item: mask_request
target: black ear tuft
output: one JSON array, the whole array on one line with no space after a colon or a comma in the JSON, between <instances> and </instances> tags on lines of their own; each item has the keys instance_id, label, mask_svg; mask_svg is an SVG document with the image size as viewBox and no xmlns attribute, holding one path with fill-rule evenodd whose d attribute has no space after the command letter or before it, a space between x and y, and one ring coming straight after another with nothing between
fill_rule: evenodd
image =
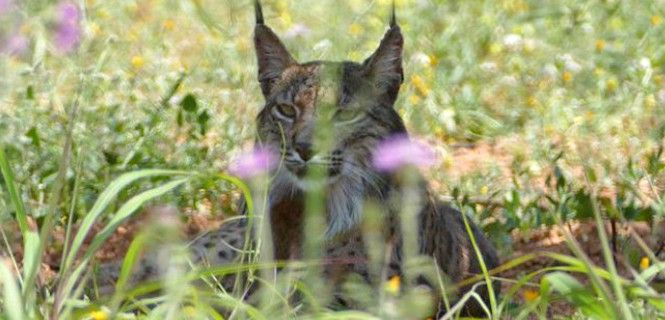
<instances>
[{"instance_id":1,"label":"black ear tuft","mask_svg":"<svg viewBox=\"0 0 665 320\"><path fill-rule=\"evenodd\" d=\"M255 12L256 24L264 24L264 20L263 15L262 8L259 0L255 0L254 2Z\"/></svg>"},{"instance_id":2,"label":"black ear tuft","mask_svg":"<svg viewBox=\"0 0 665 320\"><path fill-rule=\"evenodd\" d=\"M288 67L297 63L274 32L264 24L264 20L260 2L256 0L255 3L256 26L254 32L254 40L258 66L258 79L261 84L262 93L266 98L270 95L274 81L279 78L284 70Z\"/></svg>"},{"instance_id":3,"label":"black ear tuft","mask_svg":"<svg viewBox=\"0 0 665 320\"><path fill-rule=\"evenodd\" d=\"M390 27L392 28L397 26L396 15L395 5L395 1L393 0L392 5L392 10L391 14ZM258 0L257 0L257 4L258 2Z\"/></svg>"},{"instance_id":4,"label":"black ear tuft","mask_svg":"<svg viewBox=\"0 0 665 320\"><path fill-rule=\"evenodd\" d=\"M386 33L379 46L373 54L365 60L364 65L366 75L374 84L380 95L387 100L390 104L394 103L403 80L402 58L403 44L403 38L400 27L397 25L393 15L390 28Z\"/></svg>"}]
</instances>

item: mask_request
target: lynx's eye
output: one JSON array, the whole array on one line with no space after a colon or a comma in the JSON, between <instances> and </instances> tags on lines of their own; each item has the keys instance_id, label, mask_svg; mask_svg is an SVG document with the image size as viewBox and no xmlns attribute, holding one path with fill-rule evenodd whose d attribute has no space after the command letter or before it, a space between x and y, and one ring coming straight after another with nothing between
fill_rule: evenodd
<instances>
[{"instance_id":1,"label":"lynx's eye","mask_svg":"<svg viewBox=\"0 0 665 320\"><path fill-rule=\"evenodd\" d=\"M362 117L362 112L361 112L357 110L347 109L345 110L339 110L335 113L333 117L333 121L338 124L346 124L354 122L358 120Z\"/></svg>"},{"instance_id":2,"label":"lynx's eye","mask_svg":"<svg viewBox=\"0 0 665 320\"><path fill-rule=\"evenodd\" d=\"M277 104L272 110L273 114L277 117L283 120L288 121L292 121L295 119L297 115L297 111L295 107L285 104Z\"/></svg>"}]
</instances>

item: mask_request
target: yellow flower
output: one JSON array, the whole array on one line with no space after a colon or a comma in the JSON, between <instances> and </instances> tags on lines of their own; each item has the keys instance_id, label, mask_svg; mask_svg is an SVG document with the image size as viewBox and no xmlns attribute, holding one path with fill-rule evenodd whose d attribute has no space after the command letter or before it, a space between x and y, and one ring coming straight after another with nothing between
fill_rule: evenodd
<instances>
[{"instance_id":1,"label":"yellow flower","mask_svg":"<svg viewBox=\"0 0 665 320\"><path fill-rule=\"evenodd\" d=\"M537 98L533 96L529 96L527 99L527 105L530 107L536 107L540 104Z\"/></svg>"},{"instance_id":2,"label":"yellow flower","mask_svg":"<svg viewBox=\"0 0 665 320\"><path fill-rule=\"evenodd\" d=\"M657 15L653 15L652 17L651 15L650 21L653 26L658 26L663 23L663 18L661 16Z\"/></svg>"},{"instance_id":3,"label":"yellow flower","mask_svg":"<svg viewBox=\"0 0 665 320\"><path fill-rule=\"evenodd\" d=\"M571 82L573 78L573 74L569 71L564 71L562 75L562 78L565 83L567 83Z\"/></svg>"},{"instance_id":4,"label":"yellow flower","mask_svg":"<svg viewBox=\"0 0 665 320\"><path fill-rule=\"evenodd\" d=\"M481 195L487 195L489 191L489 190L488 186L485 185L481 187L480 191Z\"/></svg>"},{"instance_id":5,"label":"yellow flower","mask_svg":"<svg viewBox=\"0 0 665 320\"><path fill-rule=\"evenodd\" d=\"M620 17L616 17L616 16L611 19L610 20L609 24L613 30L619 30L623 28L624 27L624 23L622 19Z\"/></svg>"},{"instance_id":6,"label":"yellow flower","mask_svg":"<svg viewBox=\"0 0 665 320\"><path fill-rule=\"evenodd\" d=\"M536 290L526 290L524 291L523 292L523 296L524 300L528 302L532 302L539 298L539 292Z\"/></svg>"},{"instance_id":7,"label":"yellow flower","mask_svg":"<svg viewBox=\"0 0 665 320\"><path fill-rule=\"evenodd\" d=\"M356 50L354 50L349 53L349 59L353 60L354 61L359 60L363 58L363 53L360 52Z\"/></svg>"},{"instance_id":8,"label":"yellow flower","mask_svg":"<svg viewBox=\"0 0 665 320\"><path fill-rule=\"evenodd\" d=\"M597 39L595 43L595 47L596 51L601 52L605 49L606 44L604 40L602 39Z\"/></svg>"},{"instance_id":9,"label":"yellow flower","mask_svg":"<svg viewBox=\"0 0 665 320\"><path fill-rule=\"evenodd\" d=\"M90 320L105 320L109 319L109 316L105 311L99 310L91 312L88 316Z\"/></svg>"},{"instance_id":10,"label":"yellow flower","mask_svg":"<svg viewBox=\"0 0 665 320\"><path fill-rule=\"evenodd\" d=\"M409 98L409 102L414 105L420 103L421 99L418 95L410 95Z\"/></svg>"},{"instance_id":11,"label":"yellow flower","mask_svg":"<svg viewBox=\"0 0 665 320\"><path fill-rule=\"evenodd\" d=\"M649 258L645 256L646 257L642 257L639 264L640 270L643 271L650 267L650 260Z\"/></svg>"},{"instance_id":12,"label":"yellow flower","mask_svg":"<svg viewBox=\"0 0 665 320\"><path fill-rule=\"evenodd\" d=\"M429 93L430 89L429 87L421 77L417 75L412 75L411 80L418 93L422 96L427 96Z\"/></svg>"},{"instance_id":13,"label":"yellow flower","mask_svg":"<svg viewBox=\"0 0 665 320\"><path fill-rule=\"evenodd\" d=\"M243 52L250 50L251 46L249 42L243 37L238 37L235 44L238 51Z\"/></svg>"},{"instance_id":14,"label":"yellow flower","mask_svg":"<svg viewBox=\"0 0 665 320\"><path fill-rule=\"evenodd\" d=\"M285 10L281 12L280 17L284 24L284 25L288 27L292 25L293 21L291 16L288 11Z\"/></svg>"},{"instance_id":15,"label":"yellow flower","mask_svg":"<svg viewBox=\"0 0 665 320\"><path fill-rule=\"evenodd\" d=\"M108 11L103 9L101 9L96 12L97 17L101 19L105 19L110 17L110 15Z\"/></svg>"},{"instance_id":16,"label":"yellow flower","mask_svg":"<svg viewBox=\"0 0 665 320\"><path fill-rule=\"evenodd\" d=\"M131 42L137 42L139 38L139 35L137 31L138 30L132 29L127 33L127 39Z\"/></svg>"},{"instance_id":17,"label":"yellow flower","mask_svg":"<svg viewBox=\"0 0 665 320\"><path fill-rule=\"evenodd\" d=\"M664 82L665 82L664 79L665 80L663 76L660 74L658 74L654 76L653 79L656 84L660 84Z\"/></svg>"},{"instance_id":18,"label":"yellow flower","mask_svg":"<svg viewBox=\"0 0 665 320\"><path fill-rule=\"evenodd\" d=\"M434 131L436 137L443 140L445 138L445 134L444 130L440 127L436 127Z\"/></svg>"},{"instance_id":19,"label":"yellow flower","mask_svg":"<svg viewBox=\"0 0 665 320\"><path fill-rule=\"evenodd\" d=\"M388 281L385 288L387 292L392 293L390 294L396 295L399 293L401 282L401 278L398 276L392 276Z\"/></svg>"},{"instance_id":20,"label":"yellow flower","mask_svg":"<svg viewBox=\"0 0 665 320\"><path fill-rule=\"evenodd\" d=\"M169 31L172 31L175 27L175 21L171 19L166 19L163 23L164 30L165 29Z\"/></svg>"},{"instance_id":21,"label":"yellow flower","mask_svg":"<svg viewBox=\"0 0 665 320\"><path fill-rule=\"evenodd\" d=\"M618 87L619 84L617 79L613 77L606 81L606 87L608 91L615 91Z\"/></svg>"},{"instance_id":22,"label":"yellow flower","mask_svg":"<svg viewBox=\"0 0 665 320\"><path fill-rule=\"evenodd\" d=\"M448 155L446 155L443 160L443 162L444 168L449 170L452 169L452 168L454 164L454 160L452 156Z\"/></svg>"},{"instance_id":23,"label":"yellow flower","mask_svg":"<svg viewBox=\"0 0 665 320\"><path fill-rule=\"evenodd\" d=\"M394 2L397 7L398 10L399 8L399 7L403 6L409 1L407 0L395 0L397 1L389 0L379 0L378 3L378 4L382 6L386 6L390 5Z\"/></svg>"},{"instance_id":24,"label":"yellow flower","mask_svg":"<svg viewBox=\"0 0 665 320\"><path fill-rule=\"evenodd\" d=\"M197 310L192 306L185 306L182 310L183 314L189 317L193 317L197 316Z\"/></svg>"},{"instance_id":25,"label":"yellow flower","mask_svg":"<svg viewBox=\"0 0 665 320\"><path fill-rule=\"evenodd\" d=\"M353 23L349 26L348 31L351 35L356 36L362 33L363 29L361 25L357 23Z\"/></svg>"},{"instance_id":26,"label":"yellow flower","mask_svg":"<svg viewBox=\"0 0 665 320\"><path fill-rule=\"evenodd\" d=\"M438 65L439 61L438 57L436 55L432 54L430 54L429 57L430 61L429 59L430 66L434 67L434 66Z\"/></svg>"},{"instance_id":27,"label":"yellow flower","mask_svg":"<svg viewBox=\"0 0 665 320\"><path fill-rule=\"evenodd\" d=\"M499 43L492 43L489 48L489 52L493 54L498 54L502 52L503 48L501 44Z\"/></svg>"},{"instance_id":28,"label":"yellow flower","mask_svg":"<svg viewBox=\"0 0 665 320\"><path fill-rule=\"evenodd\" d=\"M652 109L656 106L657 102L655 97L654 94L649 94L645 99L645 105L648 109Z\"/></svg>"},{"instance_id":29,"label":"yellow flower","mask_svg":"<svg viewBox=\"0 0 665 320\"><path fill-rule=\"evenodd\" d=\"M514 1L515 0L510 0L508 1L503 1L502 4L503 8L512 13L521 13L525 12L529 10L529 5L524 0L520 0Z\"/></svg>"},{"instance_id":30,"label":"yellow flower","mask_svg":"<svg viewBox=\"0 0 665 320\"><path fill-rule=\"evenodd\" d=\"M144 66L145 62L144 58L141 56L133 56L131 59L131 63L134 69L140 69Z\"/></svg>"},{"instance_id":31,"label":"yellow flower","mask_svg":"<svg viewBox=\"0 0 665 320\"><path fill-rule=\"evenodd\" d=\"M101 29L98 24L97 24L93 22L89 24L89 29L88 29L92 38L93 38L99 35L101 31Z\"/></svg>"}]
</instances>

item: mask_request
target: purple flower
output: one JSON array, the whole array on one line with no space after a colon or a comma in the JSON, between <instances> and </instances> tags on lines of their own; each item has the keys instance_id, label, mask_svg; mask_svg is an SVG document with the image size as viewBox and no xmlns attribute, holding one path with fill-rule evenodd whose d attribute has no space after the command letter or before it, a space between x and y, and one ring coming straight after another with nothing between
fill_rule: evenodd
<instances>
[{"instance_id":1,"label":"purple flower","mask_svg":"<svg viewBox=\"0 0 665 320\"><path fill-rule=\"evenodd\" d=\"M11 0L0 0L0 15L4 14L8 12L13 3L13 1Z\"/></svg>"},{"instance_id":2,"label":"purple flower","mask_svg":"<svg viewBox=\"0 0 665 320\"><path fill-rule=\"evenodd\" d=\"M24 36L19 34L15 34L8 38L6 43L2 49L3 52L9 55L19 56L25 53L28 48L29 43L28 39Z\"/></svg>"},{"instance_id":3,"label":"purple flower","mask_svg":"<svg viewBox=\"0 0 665 320\"><path fill-rule=\"evenodd\" d=\"M433 165L435 161L435 155L432 149L424 143L411 141L407 135L397 135L380 142L374 151L373 156L373 165L378 169L384 171L393 171L405 166L411 165L421 167Z\"/></svg>"},{"instance_id":4,"label":"purple flower","mask_svg":"<svg viewBox=\"0 0 665 320\"><path fill-rule=\"evenodd\" d=\"M75 4L68 2L61 2L58 6L58 22L54 37L55 39L55 44L58 50L62 53L67 53L75 49L79 43L81 38L80 17L80 13L78 8Z\"/></svg>"},{"instance_id":5,"label":"purple flower","mask_svg":"<svg viewBox=\"0 0 665 320\"><path fill-rule=\"evenodd\" d=\"M265 173L274 168L277 164L278 159L276 154L270 149L261 147L257 147L251 151L243 154L234 160L229 169L231 173L240 177L247 178L253 177Z\"/></svg>"}]
</instances>

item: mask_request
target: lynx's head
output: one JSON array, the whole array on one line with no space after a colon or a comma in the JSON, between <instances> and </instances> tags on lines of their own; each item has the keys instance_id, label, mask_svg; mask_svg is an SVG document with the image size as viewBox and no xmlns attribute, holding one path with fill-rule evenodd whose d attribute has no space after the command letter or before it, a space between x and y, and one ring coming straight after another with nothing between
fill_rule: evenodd
<instances>
[{"instance_id":1,"label":"lynx's head","mask_svg":"<svg viewBox=\"0 0 665 320\"><path fill-rule=\"evenodd\" d=\"M326 189L329 227L328 231L330 235L347 229L358 223L363 200L369 196L377 196L384 192L385 184L384 178L372 165L372 152L379 142L393 135L406 133L403 123L393 106L403 79L402 60L403 39L400 28L395 21L394 12L388 29L375 52L362 62L343 61L339 62L315 61L300 63L291 55L277 36L264 22L260 4L256 1L256 24L254 36L258 66L258 76L265 103L257 118L258 142L282 154L282 160L272 187L271 198L275 200L305 191L314 184L308 174L313 168L324 169L325 177L321 179Z\"/></svg>"}]
</instances>

